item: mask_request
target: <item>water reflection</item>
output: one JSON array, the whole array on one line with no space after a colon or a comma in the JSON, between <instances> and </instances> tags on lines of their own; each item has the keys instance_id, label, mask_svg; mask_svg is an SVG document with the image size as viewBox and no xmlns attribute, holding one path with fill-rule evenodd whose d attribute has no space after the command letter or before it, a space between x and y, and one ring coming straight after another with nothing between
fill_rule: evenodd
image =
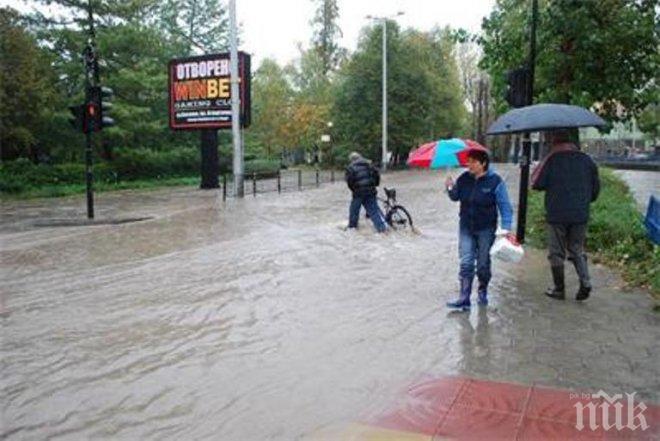
<instances>
[{"instance_id":1,"label":"water reflection","mask_svg":"<svg viewBox=\"0 0 660 441\"><path fill-rule=\"evenodd\" d=\"M467 375L472 375L480 373L488 374L492 372L491 367L491 339L489 313L487 307L478 307L469 312L452 311L447 314L447 319L451 321L457 328L457 339L456 343L459 347L460 353L460 359L458 366L461 372Z\"/></svg>"}]
</instances>

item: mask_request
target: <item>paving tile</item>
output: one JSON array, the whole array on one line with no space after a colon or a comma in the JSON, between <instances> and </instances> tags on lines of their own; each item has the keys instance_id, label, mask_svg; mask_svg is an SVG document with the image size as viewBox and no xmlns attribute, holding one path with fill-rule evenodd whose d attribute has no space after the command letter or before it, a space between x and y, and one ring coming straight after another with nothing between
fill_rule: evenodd
<instances>
[{"instance_id":1,"label":"paving tile","mask_svg":"<svg viewBox=\"0 0 660 441\"><path fill-rule=\"evenodd\" d=\"M489 381L475 380L471 380L461 393L455 405L485 410L492 410L509 413L520 414L523 410L524 405L527 398L530 387L509 383L502 383Z\"/></svg>"},{"instance_id":2,"label":"paving tile","mask_svg":"<svg viewBox=\"0 0 660 441\"><path fill-rule=\"evenodd\" d=\"M563 441L570 440L579 441L583 440L587 441L604 440L604 433L602 429L594 431L586 429L579 431L574 425L561 422L542 419L538 419L525 417L523 420L522 425L516 439L518 441L550 441L559 440Z\"/></svg>"},{"instance_id":3,"label":"paving tile","mask_svg":"<svg viewBox=\"0 0 660 441\"><path fill-rule=\"evenodd\" d=\"M513 440L518 429L518 424L520 420L520 416L514 414L498 412L493 410L485 410L459 406L455 406L449 411L436 432L437 439L446 438L460 440Z\"/></svg>"}]
</instances>

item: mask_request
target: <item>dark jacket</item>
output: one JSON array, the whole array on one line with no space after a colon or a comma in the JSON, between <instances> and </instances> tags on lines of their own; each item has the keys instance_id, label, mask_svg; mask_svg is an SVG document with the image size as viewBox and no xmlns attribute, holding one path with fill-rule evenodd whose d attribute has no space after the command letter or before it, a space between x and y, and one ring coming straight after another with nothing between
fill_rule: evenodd
<instances>
[{"instance_id":1,"label":"dark jacket","mask_svg":"<svg viewBox=\"0 0 660 441\"><path fill-rule=\"evenodd\" d=\"M350 163L346 169L345 178L349 188L352 192L354 196L362 197L363 196L376 195L377 193L376 187L380 184L380 175L378 169L369 161L363 158L361 158Z\"/></svg>"},{"instance_id":2,"label":"dark jacket","mask_svg":"<svg viewBox=\"0 0 660 441\"><path fill-rule=\"evenodd\" d=\"M451 200L460 201L460 226L472 232L481 231L485 229L497 229L497 210L499 209L502 219L502 229L511 230L512 218L513 211L509 199L505 184L501 177L489 169L484 176L477 178L468 172L464 172L457 180L453 188L448 193Z\"/></svg>"},{"instance_id":3,"label":"dark jacket","mask_svg":"<svg viewBox=\"0 0 660 441\"><path fill-rule=\"evenodd\" d=\"M579 224L586 223L589 218L589 204L597 199L600 189L600 184L597 166L587 154L577 151L563 151L554 153L547 161L532 184L532 189L546 191L545 197L546 219L549 224Z\"/></svg>"}]
</instances>

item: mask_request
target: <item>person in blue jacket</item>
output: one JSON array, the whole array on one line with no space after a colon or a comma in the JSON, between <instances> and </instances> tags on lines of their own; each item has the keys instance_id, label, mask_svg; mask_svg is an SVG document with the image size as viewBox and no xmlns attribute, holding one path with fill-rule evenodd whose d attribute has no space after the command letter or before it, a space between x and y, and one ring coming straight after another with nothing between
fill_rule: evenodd
<instances>
[{"instance_id":1,"label":"person in blue jacket","mask_svg":"<svg viewBox=\"0 0 660 441\"><path fill-rule=\"evenodd\" d=\"M475 271L475 262L478 281L478 305L488 305L488 285L491 278L491 270L490 249L493 244L496 234L498 215L498 210L500 211L502 234L511 234L512 219L513 211L503 179L489 168L489 157L487 152L474 149L467 152L467 171L460 176L455 183L451 177L446 178L445 184L450 200L460 201L459 253L460 261L459 277L460 281L460 293L458 299L447 303L447 307L467 311L471 305L470 299Z\"/></svg>"}]
</instances>

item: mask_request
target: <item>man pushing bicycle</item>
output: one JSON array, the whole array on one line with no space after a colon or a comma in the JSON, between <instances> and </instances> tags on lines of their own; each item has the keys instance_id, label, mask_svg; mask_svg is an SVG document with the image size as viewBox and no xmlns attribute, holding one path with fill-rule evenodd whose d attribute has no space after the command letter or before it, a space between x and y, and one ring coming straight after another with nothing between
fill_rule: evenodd
<instances>
[{"instance_id":1,"label":"man pushing bicycle","mask_svg":"<svg viewBox=\"0 0 660 441\"><path fill-rule=\"evenodd\" d=\"M349 156L349 164L346 169L345 178L348 186L352 193L352 198L349 209L349 223L348 228L358 228L358 223L360 210L363 205L367 213L377 231L380 233L387 231L387 226L384 220L384 217L377 203L376 197L377 193L376 189L380 183L380 174L377 168L367 159L363 157L357 152L352 152Z\"/></svg>"}]
</instances>

